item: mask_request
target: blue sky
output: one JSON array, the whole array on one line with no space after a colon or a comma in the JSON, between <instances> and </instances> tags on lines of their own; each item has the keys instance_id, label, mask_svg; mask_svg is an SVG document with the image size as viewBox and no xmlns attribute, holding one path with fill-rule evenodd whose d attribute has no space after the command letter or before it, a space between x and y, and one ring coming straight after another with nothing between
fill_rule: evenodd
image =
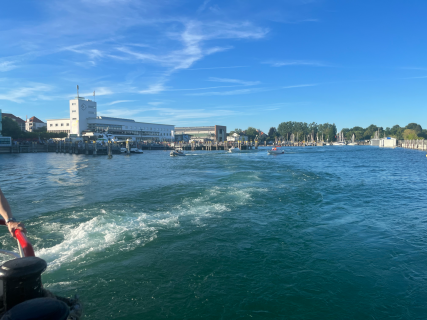
<instances>
[{"instance_id":1,"label":"blue sky","mask_svg":"<svg viewBox=\"0 0 427 320\"><path fill-rule=\"evenodd\" d=\"M68 100L76 95L76 84L80 86L80 95L90 98L95 89L99 115L132 118L138 121L172 124L181 126L225 124L229 130L251 126L265 130L284 121L325 122L336 123L338 128L375 124L384 127L418 122L427 129L427 21L427 1L362 1L294 0L272 1L226 0L185 1L161 0L146 1L128 0L54 0L47 1L19 0L6 2L0 13L0 108L23 118L34 115L44 119L69 117Z\"/></svg>"}]
</instances>

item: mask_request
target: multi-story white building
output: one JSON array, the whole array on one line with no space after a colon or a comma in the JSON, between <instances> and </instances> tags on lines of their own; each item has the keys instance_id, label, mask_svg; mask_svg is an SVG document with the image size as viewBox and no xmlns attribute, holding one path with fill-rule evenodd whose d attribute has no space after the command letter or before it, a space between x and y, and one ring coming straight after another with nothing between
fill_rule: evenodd
<instances>
[{"instance_id":1,"label":"multi-story white building","mask_svg":"<svg viewBox=\"0 0 427 320\"><path fill-rule=\"evenodd\" d=\"M33 132L33 131L41 128L46 127L46 123L37 118L37 117L34 116L26 120L25 127L26 131L29 132Z\"/></svg>"},{"instance_id":2,"label":"multi-story white building","mask_svg":"<svg viewBox=\"0 0 427 320\"><path fill-rule=\"evenodd\" d=\"M77 97L74 99L70 100L69 106L70 108L70 119L57 119L47 120L47 130L54 132L66 132L73 136L79 137L88 132L107 132L124 139L129 138L141 141L170 141L174 139L174 126L172 125L137 122L131 119L127 119L99 116L97 116L97 102L81 97Z\"/></svg>"},{"instance_id":3,"label":"multi-story white building","mask_svg":"<svg viewBox=\"0 0 427 320\"><path fill-rule=\"evenodd\" d=\"M47 122L47 131L50 132L61 133L61 132L69 134L70 132L70 119L66 118L64 119L48 119Z\"/></svg>"},{"instance_id":4,"label":"multi-story white building","mask_svg":"<svg viewBox=\"0 0 427 320\"><path fill-rule=\"evenodd\" d=\"M233 133L233 134L227 137L227 141L237 142L240 141L248 141L248 136L244 135L240 135L236 133Z\"/></svg>"}]
</instances>

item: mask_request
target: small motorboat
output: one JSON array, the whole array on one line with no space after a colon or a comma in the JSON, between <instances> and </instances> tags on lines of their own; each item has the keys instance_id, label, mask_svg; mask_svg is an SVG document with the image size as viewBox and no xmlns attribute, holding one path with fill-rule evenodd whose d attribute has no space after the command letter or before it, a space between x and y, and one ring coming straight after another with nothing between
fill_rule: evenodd
<instances>
[{"instance_id":1,"label":"small motorboat","mask_svg":"<svg viewBox=\"0 0 427 320\"><path fill-rule=\"evenodd\" d=\"M141 149L137 148L131 148L130 151L132 153L137 153L142 154L143 152Z\"/></svg>"},{"instance_id":2,"label":"small motorboat","mask_svg":"<svg viewBox=\"0 0 427 320\"><path fill-rule=\"evenodd\" d=\"M130 153L137 153L142 154L143 152L142 150L138 148L133 147L131 148L130 149ZM121 153L127 153L127 148L123 147L120 148Z\"/></svg>"},{"instance_id":3,"label":"small motorboat","mask_svg":"<svg viewBox=\"0 0 427 320\"><path fill-rule=\"evenodd\" d=\"M227 151L232 152L240 152L241 150L239 148L235 147L232 147Z\"/></svg>"},{"instance_id":4,"label":"small motorboat","mask_svg":"<svg viewBox=\"0 0 427 320\"><path fill-rule=\"evenodd\" d=\"M173 150L170 152L170 156L172 157L179 156L185 156L184 152L181 150L175 149L177 150Z\"/></svg>"},{"instance_id":5,"label":"small motorboat","mask_svg":"<svg viewBox=\"0 0 427 320\"><path fill-rule=\"evenodd\" d=\"M270 150L268 150L268 154L284 154L284 150L282 150L277 147L274 147Z\"/></svg>"}]
</instances>

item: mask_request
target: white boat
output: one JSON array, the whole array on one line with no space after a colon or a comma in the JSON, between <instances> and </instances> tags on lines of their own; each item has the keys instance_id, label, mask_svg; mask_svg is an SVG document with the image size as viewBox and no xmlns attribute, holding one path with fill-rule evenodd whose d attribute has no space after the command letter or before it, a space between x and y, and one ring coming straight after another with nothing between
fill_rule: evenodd
<instances>
[{"instance_id":1,"label":"white boat","mask_svg":"<svg viewBox=\"0 0 427 320\"><path fill-rule=\"evenodd\" d=\"M130 153L135 153L142 154L143 152L144 151L140 149L135 147L131 147L133 148L130 148ZM121 153L127 153L127 148L123 147L120 148Z\"/></svg>"},{"instance_id":2,"label":"white boat","mask_svg":"<svg viewBox=\"0 0 427 320\"><path fill-rule=\"evenodd\" d=\"M284 154L284 150L282 150L277 147L274 147L270 150L268 150L268 154Z\"/></svg>"},{"instance_id":3,"label":"white boat","mask_svg":"<svg viewBox=\"0 0 427 320\"><path fill-rule=\"evenodd\" d=\"M355 136L353 133L352 138L352 142L347 144L350 146L358 145L359 144L355 143Z\"/></svg>"},{"instance_id":4,"label":"white boat","mask_svg":"<svg viewBox=\"0 0 427 320\"><path fill-rule=\"evenodd\" d=\"M235 147L232 147L227 151L232 152L240 152L241 150L239 148Z\"/></svg>"},{"instance_id":5,"label":"white boat","mask_svg":"<svg viewBox=\"0 0 427 320\"><path fill-rule=\"evenodd\" d=\"M334 146L344 146L346 145L343 132L341 131L338 135L338 141L334 142L333 143Z\"/></svg>"},{"instance_id":6,"label":"white boat","mask_svg":"<svg viewBox=\"0 0 427 320\"><path fill-rule=\"evenodd\" d=\"M137 153L141 154L144 152L140 149L135 147L131 147L133 148L130 148L130 152L133 153Z\"/></svg>"},{"instance_id":7,"label":"white boat","mask_svg":"<svg viewBox=\"0 0 427 320\"><path fill-rule=\"evenodd\" d=\"M177 156L185 156L184 152L181 150L172 150L170 153L171 158L172 157Z\"/></svg>"}]
</instances>

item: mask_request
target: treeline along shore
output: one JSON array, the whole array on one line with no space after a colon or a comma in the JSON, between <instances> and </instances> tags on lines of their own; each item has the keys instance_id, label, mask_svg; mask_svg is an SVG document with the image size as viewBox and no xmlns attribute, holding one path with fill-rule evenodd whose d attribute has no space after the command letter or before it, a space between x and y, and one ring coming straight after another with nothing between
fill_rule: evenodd
<instances>
[{"instance_id":1,"label":"treeline along shore","mask_svg":"<svg viewBox=\"0 0 427 320\"><path fill-rule=\"evenodd\" d=\"M243 130L237 128L229 133L247 134L249 140L253 140L257 139L260 143L264 141L288 141L293 133L295 141L306 141L308 136L315 140L331 141L337 141L338 131L335 124L325 123L323 124L289 121L280 123L277 127L271 127L266 135L253 127ZM418 123L409 123L406 127L401 127L398 125L384 128L373 124L365 128L358 126L351 128L344 128L339 132L342 132L346 140L351 140L354 133L356 141L371 140L377 131L380 137L392 137L398 140L418 140L427 139L427 130L422 128Z\"/></svg>"}]
</instances>

